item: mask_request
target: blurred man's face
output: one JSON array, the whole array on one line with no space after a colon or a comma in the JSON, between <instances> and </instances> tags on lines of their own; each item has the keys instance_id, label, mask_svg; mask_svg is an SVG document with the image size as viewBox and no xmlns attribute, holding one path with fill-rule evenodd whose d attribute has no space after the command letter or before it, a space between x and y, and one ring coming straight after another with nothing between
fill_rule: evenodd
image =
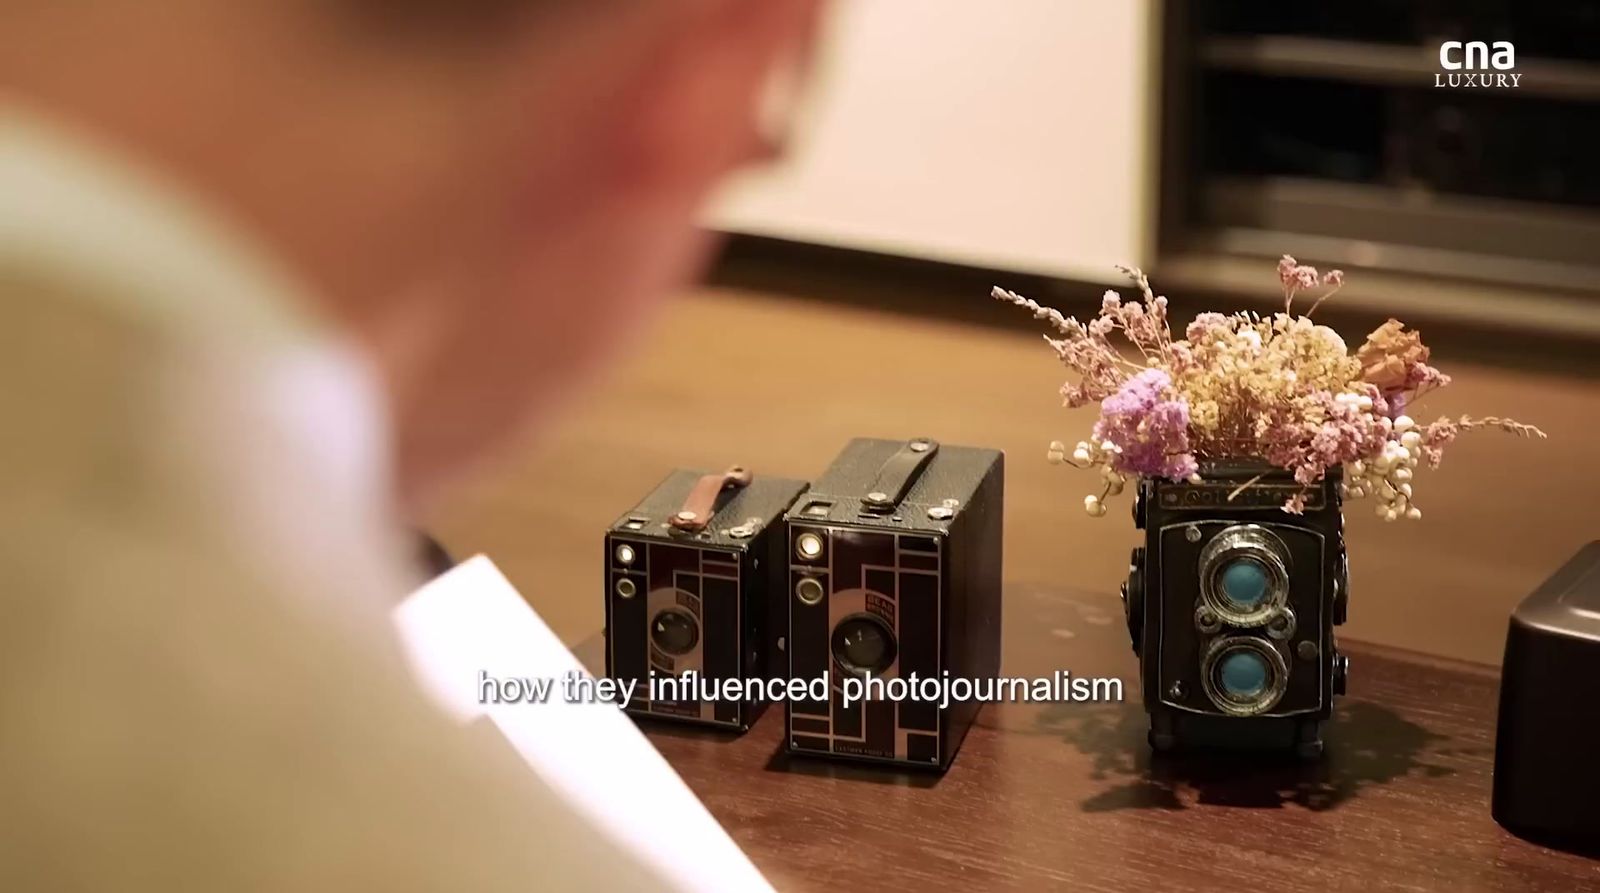
<instances>
[{"instance_id":1,"label":"blurred man's face","mask_svg":"<svg viewBox=\"0 0 1600 893\"><path fill-rule=\"evenodd\" d=\"M525 44L513 39L481 53L462 49L460 81L437 102L463 117L432 121L418 132L389 138L442 142L427 175L390 187L410 204L391 203L383 217L404 223L395 237L399 255L372 259L395 274L393 285L376 289L361 330L371 333L397 396L402 481L419 491L460 470L488 446L509 438L565 394L597 359L626 341L656 301L691 279L712 248L695 219L710 192L730 171L762 157L767 147L757 117L765 86L803 47L813 11L810 0L697 0L687 3L611 0L612 11L578 12L530 25Z\"/></svg>"},{"instance_id":2,"label":"blurred man's face","mask_svg":"<svg viewBox=\"0 0 1600 893\"><path fill-rule=\"evenodd\" d=\"M710 191L727 173L764 155L757 114L768 81L805 50L818 0L165 0L158 18L139 0L103 0L95 4L43 4L28 11L0 50L0 76L23 85L24 97L86 122L209 197L259 235L307 280L328 310L377 356L392 394L402 489L414 499L522 429L633 329L654 302L686 282L711 249L695 218Z\"/></svg>"}]
</instances>

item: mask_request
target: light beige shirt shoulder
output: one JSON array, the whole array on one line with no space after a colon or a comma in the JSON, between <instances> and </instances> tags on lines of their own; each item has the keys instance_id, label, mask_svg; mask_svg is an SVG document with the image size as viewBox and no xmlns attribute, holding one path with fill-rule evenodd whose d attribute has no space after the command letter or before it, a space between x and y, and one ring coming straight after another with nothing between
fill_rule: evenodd
<instances>
[{"instance_id":1,"label":"light beige shirt shoulder","mask_svg":"<svg viewBox=\"0 0 1600 893\"><path fill-rule=\"evenodd\" d=\"M386 502L385 430L373 380L361 360L304 314L291 282L202 212L87 143L15 110L0 110L0 617L0 889L157 891L374 890L649 890L648 873L595 841L490 730L456 728L423 701L396 649L385 612L415 584Z\"/></svg>"}]
</instances>

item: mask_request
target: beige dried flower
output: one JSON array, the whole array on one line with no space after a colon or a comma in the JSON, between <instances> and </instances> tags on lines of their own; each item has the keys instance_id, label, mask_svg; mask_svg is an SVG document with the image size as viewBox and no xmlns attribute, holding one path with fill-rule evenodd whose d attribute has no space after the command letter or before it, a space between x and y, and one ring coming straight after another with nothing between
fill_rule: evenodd
<instances>
[{"instance_id":1,"label":"beige dried flower","mask_svg":"<svg viewBox=\"0 0 1600 893\"><path fill-rule=\"evenodd\" d=\"M1403 388L1411 375L1411 370L1418 364L1425 364L1430 357L1430 349L1422 343L1420 333L1415 331L1406 331L1403 323L1392 318L1368 336L1367 340L1357 352L1356 358L1361 363L1361 378L1385 391Z\"/></svg>"}]
</instances>

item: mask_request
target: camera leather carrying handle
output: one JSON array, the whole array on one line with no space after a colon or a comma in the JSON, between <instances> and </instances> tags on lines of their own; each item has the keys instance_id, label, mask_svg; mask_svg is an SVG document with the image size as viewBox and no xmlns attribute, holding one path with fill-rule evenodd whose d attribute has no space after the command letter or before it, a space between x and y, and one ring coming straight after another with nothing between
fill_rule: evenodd
<instances>
[{"instance_id":1,"label":"camera leather carrying handle","mask_svg":"<svg viewBox=\"0 0 1600 893\"><path fill-rule=\"evenodd\" d=\"M676 529L695 533L705 528L715 514L716 501L725 490L740 489L748 485L752 479L751 473L742 466L736 465L719 474L709 474L701 477L691 490L681 508L669 520L669 524Z\"/></svg>"},{"instance_id":2,"label":"camera leather carrying handle","mask_svg":"<svg viewBox=\"0 0 1600 893\"><path fill-rule=\"evenodd\" d=\"M883 464L862 500L864 510L876 514L887 514L896 508L938 450L938 444L929 438L918 438L907 442Z\"/></svg>"}]
</instances>

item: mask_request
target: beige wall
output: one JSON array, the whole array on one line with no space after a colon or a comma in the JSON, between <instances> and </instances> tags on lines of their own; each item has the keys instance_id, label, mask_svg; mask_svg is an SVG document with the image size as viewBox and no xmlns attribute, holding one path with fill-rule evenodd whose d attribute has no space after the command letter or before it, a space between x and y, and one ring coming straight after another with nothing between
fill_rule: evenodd
<instances>
[{"instance_id":1,"label":"beige wall","mask_svg":"<svg viewBox=\"0 0 1600 893\"><path fill-rule=\"evenodd\" d=\"M1156 10L1154 0L847 0L836 5L798 153L780 168L737 184L711 214L711 225L733 231L1070 278L1113 281L1115 264L1150 264L1154 213L1154 35Z\"/></svg>"}]
</instances>

